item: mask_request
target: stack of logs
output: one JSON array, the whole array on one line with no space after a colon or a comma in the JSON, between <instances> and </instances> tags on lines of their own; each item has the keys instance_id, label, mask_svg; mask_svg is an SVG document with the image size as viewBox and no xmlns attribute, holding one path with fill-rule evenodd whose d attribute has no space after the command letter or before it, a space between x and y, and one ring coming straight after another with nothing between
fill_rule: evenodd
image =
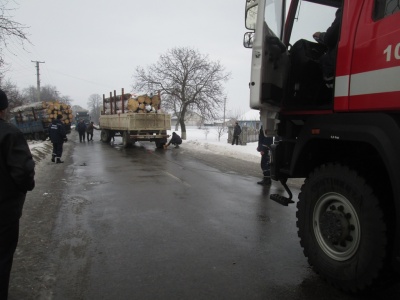
<instances>
[{"instance_id":1,"label":"stack of logs","mask_svg":"<svg viewBox=\"0 0 400 300\"><path fill-rule=\"evenodd\" d=\"M73 116L71 106L57 100L55 101L49 101L37 102L13 108L10 112L13 113L17 122L20 123L28 121L42 121L46 126L51 123L52 119L56 119L58 115L62 115L63 119L62 120L64 124L69 125L71 124Z\"/></svg>"},{"instance_id":2,"label":"stack of logs","mask_svg":"<svg viewBox=\"0 0 400 300\"><path fill-rule=\"evenodd\" d=\"M115 96L117 97L104 98L104 107L103 109L105 114L126 113L156 113L160 108L160 95L152 95L150 96L146 94L137 96L133 96L130 94L124 94L123 97L120 95Z\"/></svg>"}]
</instances>

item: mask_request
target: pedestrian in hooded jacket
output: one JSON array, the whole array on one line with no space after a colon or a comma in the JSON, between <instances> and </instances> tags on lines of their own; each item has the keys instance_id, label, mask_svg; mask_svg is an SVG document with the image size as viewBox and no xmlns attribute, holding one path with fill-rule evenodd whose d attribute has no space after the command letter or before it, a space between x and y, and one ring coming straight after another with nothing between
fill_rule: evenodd
<instances>
[{"instance_id":1,"label":"pedestrian in hooded jacket","mask_svg":"<svg viewBox=\"0 0 400 300\"><path fill-rule=\"evenodd\" d=\"M49 136L51 141L53 145L53 150L52 157L51 161L54 162L58 163L62 163L65 161L61 161L61 158L63 150L63 143L67 141L66 132L64 125L61 120L62 119L62 115L58 115L57 118L52 121L52 123L49 128Z\"/></svg>"},{"instance_id":2,"label":"pedestrian in hooded jacket","mask_svg":"<svg viewBox=\"0 0 400 300\"><path fill-rule=\"evenodd\" d=\"M1 185L0 200L0 299L5 300L8 296L8 289L13 257L15 251L18 243L19 227L19 220L22 214L23 205L25 200L27 191L32 191L35 185L34 177L35 173L34 169L35 165L28 145L22 133L13 125L5 121L6 111L8 104L8 100L6 94L0 89L0 181Z\"/></svg>"}]
</instances>

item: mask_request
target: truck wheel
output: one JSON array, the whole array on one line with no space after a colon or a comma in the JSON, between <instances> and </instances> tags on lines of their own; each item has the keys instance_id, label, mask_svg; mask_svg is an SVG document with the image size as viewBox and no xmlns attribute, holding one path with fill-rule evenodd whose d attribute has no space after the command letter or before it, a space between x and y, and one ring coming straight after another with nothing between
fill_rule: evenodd
<instances>
[{"instance_id":1,"label":"truck wheel","mask_svg":"<svg viewBox=\"0 0 400 300\"><path fill-rule=\"evenodd\" d=\"M105 129L101 130L101 141L105 143L110 143L111 140L111 136L109 130L103 130Z\"/></svg>"},{"instance_id":2,"label":"truck wheel","mask_svg":"<svg viewBox=\"0 0 400 300\"><path fill-rule=\"evenodd\" d=\"M126 148L130 147L132 144L132 140L131 142L130 136L128 131L124 131L122 137L123 147Z\"/></svg>"},{"instance_id":3,"label":"truck wheel","mask_svg":"<svg viewBox=\"0 0 400 300\"><path fill-rule=\"evenodd\" d=\"M387 234L383 211L372 189L361 176L347 167L337 164L328 164L315 169L302 186L296 213L298 232L305 255L315 271L336 287L345 291L360 292L372 286L383 273L385 258L387 254Z\"/></svg>"},{"instance_id":4,"label":"truck wheel","mask_svg":"<svg viewBox=\"0 0 400 300\"><path fill-rule=\"evenodd\" d=\"M160 149L164 148L163 147L166 143L165 142L155 141L156 148Z\"/></svg>"}]
</instances>

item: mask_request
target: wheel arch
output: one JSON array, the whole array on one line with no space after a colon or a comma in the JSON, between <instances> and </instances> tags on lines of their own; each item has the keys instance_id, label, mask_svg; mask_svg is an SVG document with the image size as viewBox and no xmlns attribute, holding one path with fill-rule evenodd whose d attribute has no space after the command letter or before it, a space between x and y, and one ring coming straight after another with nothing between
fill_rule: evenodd
<instances>
[{"instance_id":1,"label":"wheel arch","mask_svg":"<svg viewBox=\"0 0 400 300\"><path fill-rule=\"evenodd\" d=\"M303 127L293 151L293 158L290 165L290 177L307 177L310 172L321 164L339 162L347 165L363 175L372 186L379 186L384 188L376 189L377 195L384 206L388 218L393 226L390 233L393 237L392 257L394 269L400 273L400 149L400 131L399 120L389 114L377 113L358 114L334 114L310 118Z\"/></svg>"}]
</instances>

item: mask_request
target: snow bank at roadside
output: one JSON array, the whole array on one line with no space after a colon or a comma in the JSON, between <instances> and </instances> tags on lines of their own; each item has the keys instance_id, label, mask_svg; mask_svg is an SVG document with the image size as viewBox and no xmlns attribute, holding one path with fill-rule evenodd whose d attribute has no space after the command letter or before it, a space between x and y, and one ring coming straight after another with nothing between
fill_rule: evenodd
<instances>
[{"instance_id":1,"label":"snow bank at roadside","mask_svg":"<svg viewBox=\"0 0 400 300\"><path fill-rule=\"evenodd\" d=\"M35 162L37 163L46 157L47 155L52 153L52 145L50 141L28 141L28 144L31 151L31 153Z\"/></svg>"},{"instance_id":2,"label":"snow bank at roadside","mask_svg":"<svg viewBox=\"0 0 400 300\"><path fill-rule=\"evenodd\" d=\"M219 143L215 143L196 140L190 140L188 141L184 141L181 147L185 149L189 149L195 151L208 152L221 155L228 157L234 158L257 163L260 162L260 154L256 151L257 143L250 143L245 146L235 145Z\"/></svg>"}]
</instances>

